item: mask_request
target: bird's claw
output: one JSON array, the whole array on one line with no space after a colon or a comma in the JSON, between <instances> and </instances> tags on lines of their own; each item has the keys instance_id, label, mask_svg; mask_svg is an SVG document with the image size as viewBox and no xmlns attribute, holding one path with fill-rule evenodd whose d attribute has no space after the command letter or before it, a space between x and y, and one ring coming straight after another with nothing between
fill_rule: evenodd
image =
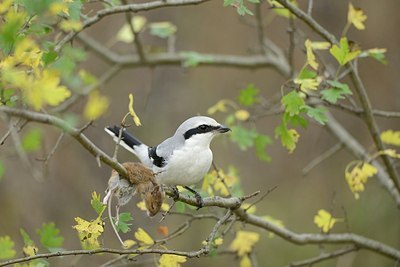
<instances>
[{"instance_id":1,"label":"bird's claw","mask_svg":"<svg viewBox=\"0 0 400 267\"><path fill-rule=\"evenodd\" d=\"M195 195L195 197L197 201L197 206L198 204L197 210L198 210L204 206L204 203L203 199L200 194L196 192Z\"/></svg>"},{"instance_id":2,"label":"bird's claw","mask_svg":"<svg viewBox=\"0 0 400 267\"><path fill-rule=\"evenodd\" d=\"M172 187L173 195L172 197L175 202L179 200L179 191L176 186L174 186Z\"/></svg>"},{"instance_id":3,"label":"bird's claw","mask_svg":"<svg viewBox=\"0 0 400 267\"><path fill-rule=\"evenodd\" d=\"M191 188L187 186L185 186L185 190L186 189L194 194L195 197L197 202L197 208L198 206L197 210L198 210L204 206L204 202L201 196L198 192Z\"/></svg>"}]
</instances>

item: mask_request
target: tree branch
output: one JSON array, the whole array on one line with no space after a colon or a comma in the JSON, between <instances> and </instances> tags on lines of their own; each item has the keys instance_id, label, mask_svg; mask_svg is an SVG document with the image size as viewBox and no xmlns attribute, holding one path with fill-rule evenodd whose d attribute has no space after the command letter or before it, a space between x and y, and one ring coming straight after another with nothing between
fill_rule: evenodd
<instances>
[{"instance_id":1,"label":"tree branch","mask_svg":"<svg viewBox=\"0 0 400 267\"><path fill-rule=\"evenodd\" d=\"M205 254L205 250L206 249L202 248L196 251L192 251L188 252L172 250L156 249L137 249L129 250L106 248L98 248L100 249L88 250L83 250L61 251L49 253L37 254L33 256L21 258L0 262L0 267L18 263L30 261L43 258L47 258L67 256L88 255L92 255L102 253L123 255L132 254L144 255L147 254L158 254L160 255L167 254L183 256L190 258L196 258L201 256Z\"/></svg>"},{"instance_id":2,"label":"tree branch","mask_svg":"<svg viewBox=\"0 0 400 267\"><path fill-rule=\"evenodd\" d=\"M106 154L99 148L78 129L71 126L70 124L63 120L54 116L31 111L7 107L5 106L0 106L0 112L3 112L9 115L26 119L29 121L33 121L41 123L48 124L52 125L62 130L74 138L87 150L96 158L98 158L103 162L108 165L115 170L121 175L125 177L128 177L126 169L119 163L111 158Z\"/></svg>"},{"instance_id":3,"label":"tree branch","mask_svg":"<svg viewBox=\"0 0 400 267\"><path fill-rule=\"evenodd\" d=\"M310 16L299 8L292 4L290 1L286 0L277 0L277 1L290 11L293 14L297 17L304 22L319 35L324 39L329 42L333 44L339 43L338 42L334 35L329 32L317 22Z\"/></svg>"},{"instance_id":4,"label":"tree branch","mask_svg":"<svg viewBox=\"0 0 400 267\"><path fill-rule=\"evenodd\" d=\"M371 251L393 259L400 259L400 251L392 247L378 241L374 240L358 235L350 233L336 234L313 234L305 233L299 234L291 231L285 228L282 228L255 215L249 214L242 209L237 209L233 211L241 220L247 223L264 229L270 231L284 239L292 243L300 245L311 244L352 244L358 248L362 249L366 249Z\"/></svg>"},{"instance_id":5,"label":"tree branch","mask_svg":"<svg viewBox=\"0 0 400 267\"><path fill-rule=\"evenodd\" d=\"M330 252L324 252L319 255L319 256L305 260L301 261L294 262L288 265L288 267L310 266L317 263L334 258L353 252L359 250L354 246L349 246L351 247L344 248Z\"/></svg>"},{"instance_id":6,"label":"tree branch","mask_svg":"<svg viewBox=\"0 0 400 267\"><path fill-rule=\"evenodd\" d=\"M351 69L350 76L356 90L359 96L362 107L363 106L365 113L365 120L371 134L374 142L378 150L381 151L385 150L386 148L380 137L380 131L372 112L372 107L368 95L364 86L360 78L357 67L355 64L350 63ZM382 154L381 156L384 163L387 169L387 171L391 178L398 191L400 192L400 180L397 171L392 163L391 159L386 155Z\"/></svg>"},{"instance_id":7,"label":"tree branch","mask_svg":"<svg viewBox=\"0 0 400 267\"><path fill-rule=\"evenodd\" d=\"M159 53L146 55L146 61L143 63L138 55L120 55L107 48L86 34L82 33L77 36L77 39L106 61L113 64L118 64L124 67L129 67L133 68L140 67L151 67L167 65L177 66L181 66L188 60L184 53ZM279 57L272 54L264 55L241 56L235 55L203 54L199 53L199 57L198 66L205 66L224 67L249 69L268 68L274 68L282 75L286 77L290 75L290 69L286 61Z\"/></svg>"},{"instance_id":8,"label":"tree branch","mask_svg":"<svg viewBox=\"0 0 400 267\"><path fill-rule=\"evenodd\" d=\"M358 158L365 160L370 160L369 157L368 151L351 135L346 130L331 114L330 112L326 112L327 117L328 119L326 125L330 132L335 135L338 140L350 151ZM384 167L380 164L378 160L374 160L371 162L378 170L377 177L380 183L388 192L394 200L398 208L400 208L400 194L397 190L393 182L388 175Z\"/></svg>"},{"instance_id":9,"label":"tree branch","mask_svg":"<svg viewBox=\"0 0 400 267\"><path fill-rule=\"evenodd\" d=\"M173 7L180 6L195 5L205 3L211 0L159 0L146 3L130 4L126 5L122 5L100 10L93 16L83 22L81 30L68 33L55 47L55 51L59 52L65 44L72 40L78 33L96 23L105 17L115 14L127 12L132 12L147 11L159 8L166 7Z\"/></svg>"},{"instance_id":10,"label":"tree branch","mask_svg":"<svg viewBox=\"0 0 400 267\"><path fill-rule=\"evenodd\" d=\"M374 117L372 113L372 107L370 102L365 88L361 80L356 67L352 63L348 63L350 70L350 76L352 80L354 87L359 97L365 113L365 120L371 134L376 147L379 150L384 150L385 146L379 137L380 133L379 128ZM334 35L331 34L324 28L319 24L310 16L287 0L276 0L280 3L285 7L290 10L293 14L304 22L317 33L326 40L334 44L338 42ZM393 182L397 190L400 192L400 181L399 176L394 166L391 161L387 155L381 155L381 156L389 174L390 178Z\"/></svg>"}]
</instances>

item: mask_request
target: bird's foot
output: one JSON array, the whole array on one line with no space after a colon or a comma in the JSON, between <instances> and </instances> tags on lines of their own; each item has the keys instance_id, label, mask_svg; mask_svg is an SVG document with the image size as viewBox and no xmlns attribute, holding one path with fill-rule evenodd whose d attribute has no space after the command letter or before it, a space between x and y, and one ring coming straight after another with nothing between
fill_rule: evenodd
<instances>
[{"instance_id":1,"label":"bird's foot","mask_svg":"<svg viewBox=\"0 0 400 267\"><path fill-rule=\"evenodd\" d=\"M173 197L174 202L177 202L179 199L179 191L176 186L173 186L172 188L173 194L172 199Z\"/></svg>"},{"instance_id":2,"label":"bird's foot","mask_svg":"<svg viewBox=\"0 0 400 267\"><path fill-rule=\"evenodd\" d=\"M193 193L196 199L198 208L196 209L198 210L204 206L204 202L203 199L199 193L193 189L187 186L184 187L184 188L191 192L192 193Z\"/></svg>"}]
</instances>

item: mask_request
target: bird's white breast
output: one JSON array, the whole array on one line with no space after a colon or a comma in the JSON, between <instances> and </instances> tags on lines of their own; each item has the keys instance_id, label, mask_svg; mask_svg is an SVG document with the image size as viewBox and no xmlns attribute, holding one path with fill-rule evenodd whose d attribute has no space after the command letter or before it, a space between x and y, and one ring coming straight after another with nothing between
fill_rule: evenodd
<instances>
[{"instance_id":1,"label":"bird's white breast","mask_svg":"<svg viewBox=\"0 0 400 267\"><path fill-rule=\"evenodd\" d=\"M180 185L185 186L192 185L200 181L208 171L211 165L213 156L210 148L209 147L210 141L204 138L204 136L194 136L186 141L185 145L173 152L173 153L169 159L166 166L162 168L154 167L153 170L157 175L158 182L168 185Z\"/></svg>"}]
</instances>

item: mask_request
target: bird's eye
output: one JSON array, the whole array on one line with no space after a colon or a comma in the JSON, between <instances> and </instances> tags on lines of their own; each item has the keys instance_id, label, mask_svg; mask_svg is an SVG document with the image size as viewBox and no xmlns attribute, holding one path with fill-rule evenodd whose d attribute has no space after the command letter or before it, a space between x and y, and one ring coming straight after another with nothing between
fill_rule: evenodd
<instances>
[{"instance_id":1,"label":"bird's eye","mask_svg":"<svg viewBox=\"0 0 400 267\"><path fill-rule=\"evenodd\" d=\"M201 130L205 130L209 127L208 126L203 124L204 125L200 125L199 128Z\"/></svg>"}]
</instances>

